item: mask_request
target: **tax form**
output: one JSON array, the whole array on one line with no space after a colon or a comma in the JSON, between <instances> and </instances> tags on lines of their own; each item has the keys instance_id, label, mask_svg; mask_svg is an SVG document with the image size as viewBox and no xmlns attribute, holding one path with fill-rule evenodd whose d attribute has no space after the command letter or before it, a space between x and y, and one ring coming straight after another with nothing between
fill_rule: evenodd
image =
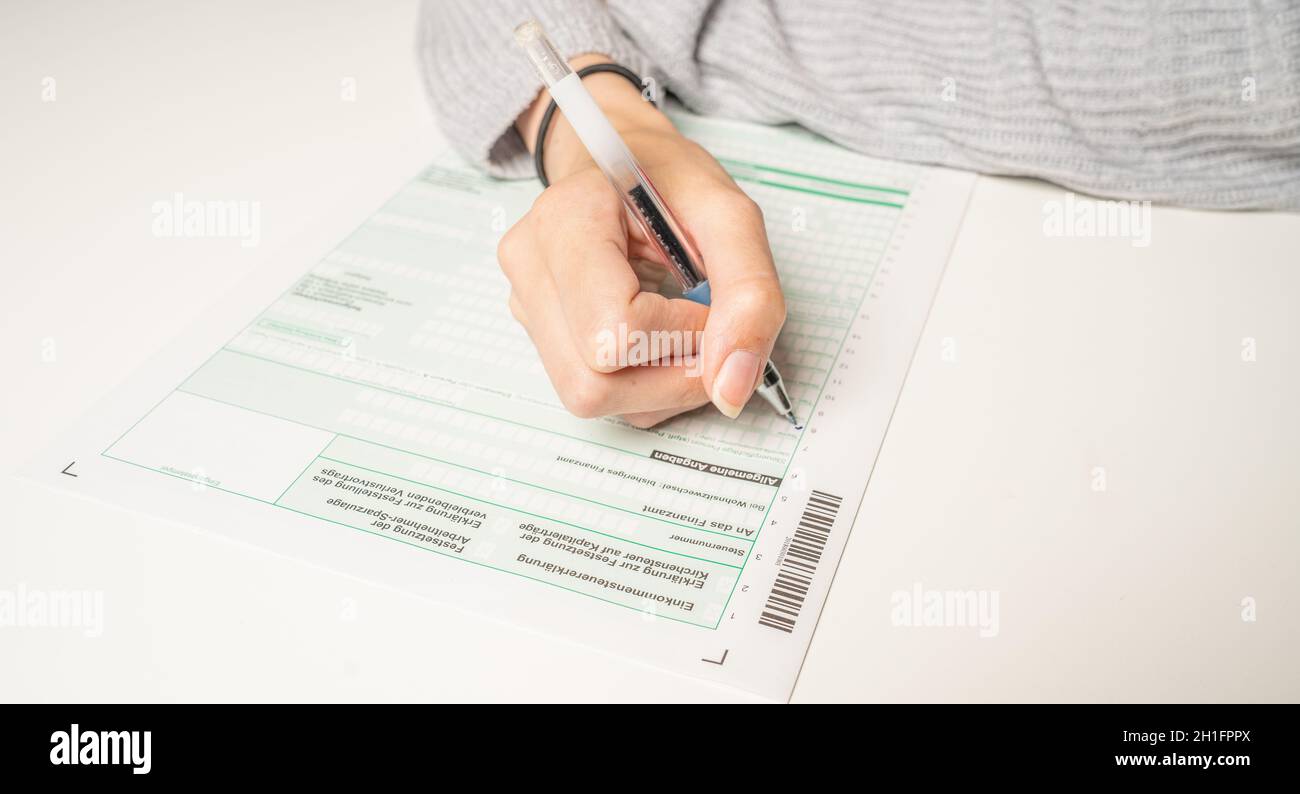
<instances>
[{"instance_id":1,"label":"tax form","mask_svg":"<svg viewBox=\"0 0 1300 794\"><path fill-rule=\"evenodd\" d=\"M253 289L149 365L26 470L26 476L57 487L181 522L452 605L781 700L789 697L906 374L973 183L972 175L855 155L800 129L763 127L676 113L679 128L709 149L762 208L788 302L788 319L773 355L805 427L798 431L757 399L733 422L707 406L646 431L612 418L583 421L563 410L524 331L508 314L508 285L495 264L496 243L538 195L536 183L495 181L450 155L438 158L325 257L276 296ZM78 477L60 476L73 459Z\"/></svg>"}]
</instances>

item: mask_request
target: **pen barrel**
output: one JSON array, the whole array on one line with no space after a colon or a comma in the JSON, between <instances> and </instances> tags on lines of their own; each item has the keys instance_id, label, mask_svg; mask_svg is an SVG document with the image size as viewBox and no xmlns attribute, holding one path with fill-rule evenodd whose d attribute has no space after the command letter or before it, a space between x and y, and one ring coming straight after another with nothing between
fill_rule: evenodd
<instances>
[{"instance_id":1,"label":"pen barrel","mask_svg":"<svg viewBox=\"0 0 1300 794\"><path fill-rule=\"evenodd\" d=\"M611 123L590 94L581 83L581 78L575 73L571 73L550 87L550 92L558 107L597 165L607 176L622 195L637 184L640 178L639 169L634 158Z\"/></svg>"},{"instance_id":2,"label":"pen barrel","mask_svg":"<svg viewBox=\"0 0 1300 794\"><path fill-rule=\"evenodd\" d=\"M661 262L674 276L688 298L707 305L709 300L706 276L701 259L691 239L661 197L651 181L638 166L636 170L637 182L631 189L621 192L621 198L640 229L659 255Z\"/></svg>"},{"instance_id":3,"label":"pen barrel","mask_svg":"<svg viewBox=\"0 0 1300 794\"><path fill-rule=\"evenodd\" d=\"M659 255L662 264L669 269L689 298L702 302L690 293L707 279L702 261L689 236L668 207L616 130L583 85L580 76L572 71L536 21L528 21L515 28L515 39L524 51L557 105L595 162L612 184L636 225Z\"/></svg>"},{"instance_id":4,"label":"pen barrel","mask_svg":"<svg viewBox=\"0 0 1300 794\"><path fill-rule=\"evenodd\" d=\"M690 238L619 135L575 73L571 73L550 87L552 97L597 165L610 181L637 226L659 255L660 261L674 275L684 292L694 288L706 278L701 259Z\"/></svg>"}]
</instances>

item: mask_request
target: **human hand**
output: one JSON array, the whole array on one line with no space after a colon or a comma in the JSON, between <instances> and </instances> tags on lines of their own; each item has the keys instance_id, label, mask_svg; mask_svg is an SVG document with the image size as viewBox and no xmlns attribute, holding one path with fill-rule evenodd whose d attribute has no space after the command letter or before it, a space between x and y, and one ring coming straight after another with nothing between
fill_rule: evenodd
<instances>
[{"instance_id":1,"label":"human hand","mask_svg":"<svg viewBox=\"0 0 1300 794\"><path fill-rule=\"evenodd\" d=\"M712 293L711 308L683 299L668 299L652 290L665 274L654 249L628 217L618 196L559 113L547 138L546 169L552 184L501 241L497 257L511 284L510 308L516 319L525 327L564 406L578 417L618 415L637 426L646 428L711 401L727 416L734 418L752 395L785 317L785 308L759 208L704 149L681 135L631 84L617 75L595 74L584 80L683 226L703 258ZM700 355L690 366L673 358L682 346L653 346L632 347L638 336L698 340L686 349ZM527 124L537 122L528 112L520 121L527 141ZM614 352L609 347L615 341L626 345Z\"/></svg>"}]
</instances>

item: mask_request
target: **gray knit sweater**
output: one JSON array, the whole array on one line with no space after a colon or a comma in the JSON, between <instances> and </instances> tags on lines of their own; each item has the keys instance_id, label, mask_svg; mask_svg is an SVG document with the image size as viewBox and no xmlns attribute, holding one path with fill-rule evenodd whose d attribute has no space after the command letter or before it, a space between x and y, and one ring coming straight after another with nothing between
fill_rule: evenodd
<instances>
[{"instance_id":1,"label":"gray knit sweater","mask_svg":"<svg viewBox=\"0 0 1300 794\"><path fill-rule=\"evenodd\" d=\"M618 0L425 0L420 22L419 48L425 79L440 125L461 153L498 176L531 176L531 166L512 122L537 94L539 83L512 39L512 29L523 20L537 17L565 56L600 52L655 80L695 112L773 124L794 122L852 149L880 157L941 164L985 173L1034 176L1089 194L1211 208L1300 208L1300 2L1293 0Z\"/></svg>"}]
</instances>

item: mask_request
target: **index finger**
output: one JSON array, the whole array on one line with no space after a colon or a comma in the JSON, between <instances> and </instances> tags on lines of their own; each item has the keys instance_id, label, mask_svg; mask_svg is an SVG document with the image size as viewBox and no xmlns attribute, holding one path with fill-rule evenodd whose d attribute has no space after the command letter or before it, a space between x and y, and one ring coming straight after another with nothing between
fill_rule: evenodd
<instances>
[{"instance_id":1,"label":"index finger","mask_svg":"<svg viewBox=\"0 0 1300 794\"><path fill-rule=\"evenodd\" d=\"M545 262L556 285L560 306L575 346L589 368L602 372L657 361L680 346L644 344L666 334L675 339L679 335L694 340L703 331L709 313L707 308L687 300L666 298L658 293L643 291L639 276L628 260L627 229L623 206L611 187L606 184L601 191L574 191L565 186L558 192L539 218Z\"/></svg>"},{"instance_id":2,"label":"index finger","mask_svg":"<svg viewBox=\"0 0 1300 794\"><path fill-rule=\"evenodd\" d=\"M704 331L702 373L704 384L713 401L724 414L734 417L752 395L786 318L786 306L768 241L761 208L737 188L732 196L711 201L709 209L710 223L692 226L692 236L704 260L712 298L711 308Z\"/></svg>"}]
</instances>

